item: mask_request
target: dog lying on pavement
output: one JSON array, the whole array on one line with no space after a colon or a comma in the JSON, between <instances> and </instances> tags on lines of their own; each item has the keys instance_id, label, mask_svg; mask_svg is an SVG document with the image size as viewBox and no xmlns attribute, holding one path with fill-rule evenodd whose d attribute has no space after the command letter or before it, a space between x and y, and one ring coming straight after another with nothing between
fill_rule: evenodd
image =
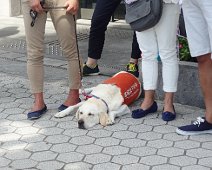
<instances>
[{"instance_id":1,"label":"dog lying on pavement","mask_svg":"<svg viewBox=\"0 0 212 170\"><path fill-rule=\"evenodd\" d=\"M133 75L125 71L121 71L110 78L106 80L101 84L94 87L85 89L85 94L90 97L87 100L79 102L79 103L73 106L70 106L66 109L62 111L55 114L55 117L60 118L64 117L70 114L76 113L76 117L78 121L78 127L82 129L86 129L94 126L99 123L104 126L111 125L115 123L115 118L127 114L131 112L128 106L130 104L134 101L140 96L141 92L141 85L138 79Z\"/></svg>"}]
</instances>

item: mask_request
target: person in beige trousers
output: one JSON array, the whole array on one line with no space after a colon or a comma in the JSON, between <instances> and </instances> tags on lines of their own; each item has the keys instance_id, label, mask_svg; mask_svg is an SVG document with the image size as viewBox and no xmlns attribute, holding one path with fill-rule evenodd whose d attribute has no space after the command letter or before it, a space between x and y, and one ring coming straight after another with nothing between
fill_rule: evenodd
<instances>
[{"instance_id":1,"label":"person in beige trousers","mask_svg":"<svg viewBox=\"0 0 212 170\"><path fill-rule=\"evenodd\" d=\"M47 17L47 13L40 4L40 0L22 0L22 8L24 19L27 47L27 72L29 79L31 92L33 93L35 100L31 110L28 114L28 119L36 119L42 116L47 110L46 103L45 105L43 92L44 76L43 60L44 56L44 43L45 25ZM81 86L81 65L79 62L81 59L78 54L76 36L76 31L74 15L77 13L79 6L78 0L46 0L44 6L63 6L67 7L63 10L50 10L48 11L50 15L58 37L63 53L67 60L68 64L69 89L69 93L66 99L62 105L57 110L63 110L69 106L77 104L79 101L79 89ZM30 15L30 9L35 10L38 14L33 27L31 25L32 19Z\"/></svg>"}]
</instances>

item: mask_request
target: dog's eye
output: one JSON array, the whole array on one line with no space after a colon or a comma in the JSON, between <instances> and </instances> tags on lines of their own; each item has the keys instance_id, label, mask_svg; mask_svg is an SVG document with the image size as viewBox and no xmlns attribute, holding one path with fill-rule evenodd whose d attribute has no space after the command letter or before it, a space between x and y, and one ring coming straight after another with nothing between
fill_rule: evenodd
<instances>
[{"instance_id":1,"label":"dog's eye","mask_svg":"<svg viewBox=\"0 0 212 170\"><path fill-rule=\"evenodd\" d=\"M93 116L95 114L89 113L88 116Z\"/></svg>"},{"instance_id":2,"label":"dog's eye","mask_svg":"<svg viewBox=\"0 0 212 170\"><path fill-rule=\"evenodd\" d=\"M83 113L84 112L80 112L81 116Z\"/></svg>"}]
</instances>

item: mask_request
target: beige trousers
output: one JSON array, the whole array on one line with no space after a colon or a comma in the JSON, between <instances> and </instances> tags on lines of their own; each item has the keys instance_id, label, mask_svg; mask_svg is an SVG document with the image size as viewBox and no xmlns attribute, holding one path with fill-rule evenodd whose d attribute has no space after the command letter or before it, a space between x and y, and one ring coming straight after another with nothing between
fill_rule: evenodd
<instances>
[{"instance_id":1,"label":"beige trousers","mask_svg":"<svg viewBox=\"0 0 212 170\"><path fill-rule=\"evenodd\" d=\"M22 0L22 8L24 19L26 37L27 45L27 72L30 82L30 86L32 93L38 93L43 92L44 72L43 62L44 52L44 43L45 25L47 17L47 13L45 12L38 14L33 28L30 26L32 19L29 13L30 9L30 4L29 0ZM81 78L80 71L81 67L79 67L79 58L77 52L75 22L72 14L66 14L66 10L51 10L49 12L61 46L63 51L63 53L67 60L68 64L68 69L69 85L70 89L79 89L81 86ZM64 6L66 0L46 0L46 6Z\"/></svg>"}]
</instances>

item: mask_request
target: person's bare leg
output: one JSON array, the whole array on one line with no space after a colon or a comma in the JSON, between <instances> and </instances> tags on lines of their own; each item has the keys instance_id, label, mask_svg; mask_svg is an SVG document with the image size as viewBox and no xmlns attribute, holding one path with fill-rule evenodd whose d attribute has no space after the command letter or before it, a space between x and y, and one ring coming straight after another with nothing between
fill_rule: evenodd
<instances>
[{"instance_id":1,"label":"person's bare leg","mask_svg":"<svg viewBox=\"0 0 212 170\"><path fill-rule=\"evenodd\" d=\"M164 103L164 108L163 112L168 112L166 111L173 113L174 113L173 103L174 93L170 92L165 92Z\"/></svg>"},{"instance_id":2,"label":"person's bare leg","mask_svg":"<svg viewBox=\"0 0 212 170\"><path fill-rule=\"evenodd\" d=\"M202 90L204 98L206 110L206 112L205 114L207 122L212 123L212 89L212 63L211 54L207 54L197 57L198 62L199 74L200 83Z\"/></svg>"},{"instance_id":3,"label":"person's bare leg","mask_svg":"<svg viewBox=\"0 0 212 170\"><path fill-rule=\"evenodd\" d=\"M77 89L70 89L69 92L68 96L64 103L62 103L66 106L71 106L76 104L79 103L79 90Z\"/></svg>"},{"instance_id":4,"label":"person's bare leg","mask_svg":"<svg viewBox=\"0 0 212 170\"><path fill-rule=\"evenodd\" d=\"M33 94L35 99L34 102L33 106L31 110L33 113L33 111L37 111L43 109L45 105L42 91L41 93L35 93Z\"/></svg>"},{"instance_id":5,"label":"person's bare leg","mask_svg":"<svg viewBox=\"0 0 212 170\"><path fill-rule=\"evenodd\" d=\"M87 59L86 65L91 68L92 68L96 67L97 63L97 60L89 57Z\"/></svg>"},{"instance_id":6,"label":"person's bare leg","mask_svg":"<svg viewBox=\"0 0 212 170\"><path fill-rule=\"evenodd\" d=\"M141 105L141 109L146 110L151 107L154 101L155 95L155 91L153 90L145 90L145 96L143 101Z\"/></svg>"}]
</instances>

